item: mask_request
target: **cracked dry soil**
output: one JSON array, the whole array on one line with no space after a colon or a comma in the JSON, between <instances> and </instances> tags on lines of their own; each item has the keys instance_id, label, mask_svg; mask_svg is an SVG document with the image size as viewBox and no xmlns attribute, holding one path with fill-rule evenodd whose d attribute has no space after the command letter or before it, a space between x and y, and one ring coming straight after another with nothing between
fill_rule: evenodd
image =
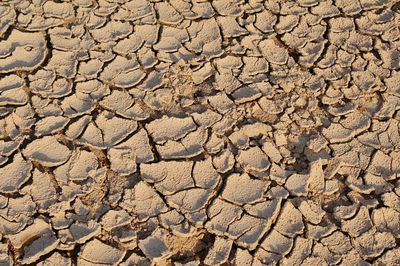
<instances>
[{"instance_id":1,"label":"cracked dry soil","mask_svg":"<svg viewBox=\"0 0 400 266\"><path fill-rule=\"evenodd\" d=\"M393 0L167 0L3 0L0 4L0 265L166 265L188 266L209 265L286 265L290 266L357 265L400 266L400 2Z\"/></svg>"}]
</instances>

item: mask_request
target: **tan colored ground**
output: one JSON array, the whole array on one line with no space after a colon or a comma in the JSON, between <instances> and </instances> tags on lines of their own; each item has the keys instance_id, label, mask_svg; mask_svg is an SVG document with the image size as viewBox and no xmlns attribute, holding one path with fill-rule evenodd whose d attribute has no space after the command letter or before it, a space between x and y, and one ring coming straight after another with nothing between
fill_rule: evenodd
<instances>
[{"instance_id":1,"label":"tan colored ground","mask_svg":"<svg viewBox=\"0 0 400 266\"><path fill-rule=\"evenodd\" d=\"M400 265L400 2L392 0L169 0L2 0L0 4L0 265L187 265L279 265L296 266L351 265Z\"/></svg>"}]
</instances>

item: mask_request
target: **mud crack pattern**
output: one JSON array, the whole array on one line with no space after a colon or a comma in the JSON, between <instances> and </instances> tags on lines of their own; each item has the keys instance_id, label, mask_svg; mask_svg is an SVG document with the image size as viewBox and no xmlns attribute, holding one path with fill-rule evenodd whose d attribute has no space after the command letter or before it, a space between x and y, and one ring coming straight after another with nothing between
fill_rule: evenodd
<instances>
[{"instance_id":1,"label":"mud crack pattern","mask_svg":"<svg viewBox=\"0 0 400 266\"><path fill-rule=\"evenodd\" d=\"M265 0L171 0L167 1L149 0L2 0L0 6L0 265L285 265L400 265L400 41L400 2L392 0Z\"/></svg>"}]
</instances>

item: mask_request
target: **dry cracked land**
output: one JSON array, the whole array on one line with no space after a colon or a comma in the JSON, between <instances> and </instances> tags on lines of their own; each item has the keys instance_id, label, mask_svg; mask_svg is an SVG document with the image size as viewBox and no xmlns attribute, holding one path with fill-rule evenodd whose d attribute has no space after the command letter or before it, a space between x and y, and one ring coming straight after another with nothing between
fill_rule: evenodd
<instances>
[{"instance_id":1,"label":"dry cracked land","mask_svg":"<svg viewBox=\"0 0 400 266\"><path fill-rule=\"evenodd\" d=\"M360 266L400 266L400 2L392 0L167 0L2 0L0 4L0 265L88 265L188 266L213 265L261 266L266 265L309 266L339 265Z\"/></svg>"}]
</instances>

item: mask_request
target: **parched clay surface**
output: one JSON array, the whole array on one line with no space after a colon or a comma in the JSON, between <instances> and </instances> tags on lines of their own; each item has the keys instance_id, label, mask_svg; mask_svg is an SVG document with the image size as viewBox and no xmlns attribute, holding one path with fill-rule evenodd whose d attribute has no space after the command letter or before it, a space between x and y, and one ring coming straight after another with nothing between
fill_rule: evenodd
<instances>
[{"instance_id":1,"label":"parched clay surface","mask_svg":"<svg viewBox=\"0 0 400 266\"><path fill-rule=\"evenodd\" d=\"M133 265L144 266L257 265L317 266L331 265L400 266L400 2L393 0L66 0L0 0L0 265Z\"/></svg>"}]
</instances>

